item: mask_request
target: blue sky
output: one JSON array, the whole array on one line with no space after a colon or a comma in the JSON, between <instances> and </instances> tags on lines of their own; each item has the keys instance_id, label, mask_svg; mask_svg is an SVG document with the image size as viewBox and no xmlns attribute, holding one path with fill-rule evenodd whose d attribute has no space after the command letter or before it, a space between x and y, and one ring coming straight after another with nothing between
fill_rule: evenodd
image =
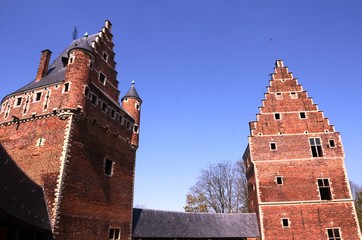
<instances>
[{"instance_id":1,"label":"blue sky","mask_svg":"<svg viewBox=\"0 0 362 240\"><path fill-rule=\"evenodd\" d=\"M341 134L346 154L347 171L351 180L362 185L360 141L362 132L361 94L362 84L362 0L340 1L292 1L280 0L276 1L212 0L177 0L51 1L39 0L35 1L3 0L0 8L1 54L0 98L21 87L35 78L41 50L50 49L53 53L53 60L71 42L74 25L78 28L79 36L86 32L91 34L99 31L107 18L112 22L120 91L123 95L130 86L132 80L136 80L136 87L144 102L142 107L140 147L137 153L135 188L135 204L149 208L182 211L188 190L197 180L200 169L211 163L227 160L240 160L247 145L248 123L255 120L276 60L282 59L302 85Z\"/></svg>"}]
</instances>

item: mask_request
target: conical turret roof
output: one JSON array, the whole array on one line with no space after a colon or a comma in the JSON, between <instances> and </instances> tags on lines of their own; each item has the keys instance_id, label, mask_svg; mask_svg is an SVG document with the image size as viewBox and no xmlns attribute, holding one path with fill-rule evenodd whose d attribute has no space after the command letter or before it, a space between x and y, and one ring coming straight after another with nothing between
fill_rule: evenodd
<instances>
[{"instance_id":1,"label":"conical turret roof","mask_svg":"<svg viewBox=\"0 0 362 240\"><path fill-rule=\"evenodd\" d=\"M141 101L142 103L142 100L139 95L134 86L135 82L133 81L132 80L132 84L130 88L127 92L122 99L122 102L124 98L130 97L135 98Z\"/></svg>"}]
</instances>

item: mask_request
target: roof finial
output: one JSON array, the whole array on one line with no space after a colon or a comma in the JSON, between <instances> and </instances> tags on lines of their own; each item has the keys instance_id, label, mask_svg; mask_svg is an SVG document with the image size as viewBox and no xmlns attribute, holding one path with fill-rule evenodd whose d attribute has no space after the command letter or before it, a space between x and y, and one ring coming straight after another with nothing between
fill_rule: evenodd
<instances>
[{"instance_id":1,"label":"roof finial","mask_svg":"<svg viewBox=\"0 0 362 240\"><path fill-rule=\"evenodd\" d=\"M88 33L86 32L84 35L85 39L86 38L88 37Z\"/></svg>"},{"instance_id":2,"label":"roof finial","mask_svg":"<svg viewBox=\"0 0 362 240\"><path fill-rule=\"evenodd\" d=\"M132 85L136 84L135 83L134 79L133 81L132 79Z\"/></svg>"},{"instance_id":3,"label":"roof finial","mask_svg":"<svg viewBox=\"0 0 362 240\"><path fill-rule=\"evenodd\" d=\"M78 32L77 27L74 27L74 29L72 33L72 36L73 40L76 40L78 36Z\"/></svg>"}]
</instances>

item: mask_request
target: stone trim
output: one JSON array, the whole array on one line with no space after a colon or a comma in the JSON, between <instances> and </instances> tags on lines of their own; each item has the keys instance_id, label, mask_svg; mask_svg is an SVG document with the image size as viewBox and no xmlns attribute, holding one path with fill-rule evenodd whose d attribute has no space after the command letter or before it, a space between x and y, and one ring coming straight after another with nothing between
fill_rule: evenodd
<instances>
[{"instance_id":1,"label":"stone trim","mask_svg":"<svg viewBox=\"0 0 362 240\"><path fill-rule=\"evenodd\" d=\"M62 197L62 192L64 189L64 179L66 175L66 165L70 156L70 139L73 126L73 114L71 114L68 119L68 122L65 129L64 137L64 141L60 158L60 166L59 173L57 181L57 185L55 191L55 197L52 212L51 224L53 233L56 235L58 234L57 229L59 228L60 208L61 201Z\"/></svg>"}]
</instances>

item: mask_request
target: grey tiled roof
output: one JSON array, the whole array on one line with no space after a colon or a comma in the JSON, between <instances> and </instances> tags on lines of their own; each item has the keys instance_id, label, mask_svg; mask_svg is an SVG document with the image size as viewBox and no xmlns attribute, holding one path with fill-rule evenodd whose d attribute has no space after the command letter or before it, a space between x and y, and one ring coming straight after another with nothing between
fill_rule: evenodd
<instances>
[{"instance_id":1,"label":"grey tiled roof","mask_svg":"<svg viewBox=\"0 0 362 240\"><path fill-rule=\"evenodd\" d=\"M142 209L135 208L133 211L133 225L132 234L133 238L172 238L176 239L185 238L230 238L253 237L259 237L259 231L257 221L256 214L252 213L231 213L227 214L217 213L212 214L206 213L195 213L177 212Z\"/></svg>"},{"instance_id":2,"label":"grey tiled roof","mask_svg":"<svg viewBox=\"0 0 362 240\"><path fill-rule=\"evenodd\" d=\"M73 41L54 61L49 65L48 70L45 76L39 81L35 82L35 80L31 81L30 83L10 94L7 96L19 93L25 91L33 89L58 83L64 81L65 77L66 69L66 64L68 60L68 50L76 48L82 48L88 51L92 52L91 44L95 39L98 34L93 34L86 38L84 37Z\"/></svg>"},{"instance_id":3,"label":"grey tiled roof","mask_svg":"<svg viewBox=\"0 0 362 240\"><path fill-rule=\"evenodd\" d=\"M0 210L5 212L14 218L30 225L46 230L51 230L46 204L44 197L43 188L31 180L15 163L6 152L2 145L0 145Z\"/></svg>"},{"instance_id":4,"label":"grey tiled roof","mask_svg":"<svg viewBox=\"0 0 362 240\"><path fill-rule=\"evenodd\" d=\"M123 98L129 97L133 97L141 101L142 103L142 101L139 95L134 86L134 81L132 81L132 85L128 91L127 92L122 99L123 101Z\"/></svg>"}]
</instances>

